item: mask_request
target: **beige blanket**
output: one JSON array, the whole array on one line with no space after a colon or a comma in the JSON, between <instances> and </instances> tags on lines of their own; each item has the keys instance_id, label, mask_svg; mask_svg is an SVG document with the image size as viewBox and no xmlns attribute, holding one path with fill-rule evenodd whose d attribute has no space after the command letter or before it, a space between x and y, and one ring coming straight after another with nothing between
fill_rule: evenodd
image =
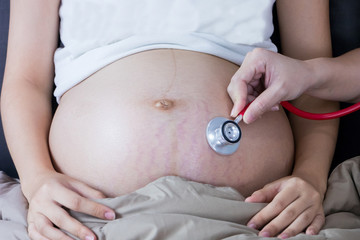
<instances>
[{"instance_id":1,"label":"beige blanket","mask_svg":"<svg viewBox=\"0 0 360 240\"><path fill-rule=\"evenodd\" d=\"M232 240L239 239L270 239L258 237L258 231L245 226L248 220L266 204L244 203L244 197L232 188L219 187L188 181L179 177L170 176L161 178L130 194L115 198L99 200L117 211L117 218L113 221L104 221L82 214L71 212L71 214L92 229L101 240L124 239L194 239L198 240L223 239ZM335 169L329 179L329 187L324 202L326 222L319 235L311 236L300 234L289 239L298 240L318 240L329 239L344 240L360 239L360 156L346 161ZM8 240L19 239L28 239L26 232L26 201L22 195L18 181L0 174L0 239Z\"/></svg>"}]
</instances>

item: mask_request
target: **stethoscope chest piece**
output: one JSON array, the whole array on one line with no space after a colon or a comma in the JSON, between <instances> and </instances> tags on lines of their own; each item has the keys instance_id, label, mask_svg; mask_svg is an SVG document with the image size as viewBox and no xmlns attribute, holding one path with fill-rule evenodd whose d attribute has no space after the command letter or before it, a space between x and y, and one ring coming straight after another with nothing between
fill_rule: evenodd
<instances>
[{"instance_id":1,"label":"stethoscope chest piece","mask_svg":"<svg viewBox=\"0 0 360 240\"><path fill-rule=\"evenodd\" d=\"M234 153L238 149L240 142L241 134L241 130L238 124L234 121L232 121L222 117L216 117L209 122L207 128L206 132L207 140L211 148L216 152L222 155L229 155Z\"/></svg>"}]
</instances>

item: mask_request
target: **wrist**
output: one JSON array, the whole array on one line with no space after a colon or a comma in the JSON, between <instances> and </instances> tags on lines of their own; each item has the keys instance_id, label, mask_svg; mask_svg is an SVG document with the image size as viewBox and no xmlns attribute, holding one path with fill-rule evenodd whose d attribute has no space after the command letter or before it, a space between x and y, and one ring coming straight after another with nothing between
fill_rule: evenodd
<instances>
[{"instance_id":1,"label":"wrist","mask_svg":"<svg viewBox=\"0 0 360 240\"><path fill-rule=\"evenodd\" d=\"M316 176L312 173L306 173L299 171L293 171L292 176L300 178L305 181L312 185L320 194L323 198L325 194L327 189L327 177L320 176Z\"/></svg>"},{"instance_id":2,"label":"wrist","mask_svg":"<svg viewBox=\"0 0 360 240\"><path fill-rule=\"evenodd\" d=\"M44 178L52 174L56 173L56 171L52 168L42 168L35 171L33 171L29 170L28 172L21 175L20 174L20 178L21 188L24 195L27 199L30 199L34 193L35 192L36 192L38 188L40 183L44 182Z\"/></svg>"},{"instance_id":3,"label":"wrist","mask_svg":"<svg viewBox=\"0 0 360 240\"><path fill-rule=\"evenodd\" d=\"M328 58L314 58L316 59L312 59L305 61L304 61L307 66L308 70L310 74L309 83L307 91L305 93L310 95L314 97L320 97L322 96L324 91L326 91L329 87L329 80L332 77L333 73L331 65L331 60Z\"/></svg>"}]
</instances>

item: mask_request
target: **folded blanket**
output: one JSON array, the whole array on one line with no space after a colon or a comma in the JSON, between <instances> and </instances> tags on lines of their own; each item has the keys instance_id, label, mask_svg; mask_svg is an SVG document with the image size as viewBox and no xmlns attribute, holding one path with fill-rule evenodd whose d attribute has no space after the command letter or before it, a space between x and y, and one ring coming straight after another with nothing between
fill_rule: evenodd
<instances>
[{"instance_id":1,"label":"folded blanket","mask_svg":"<svg viewBox=\"0 0 360 240\"><path fill-rule=\"evenodd\" d=\"M261 203L244 203L244 197L231 187L216 187L191 181L175 176L166 176L159 179L132 193L114 198L102 199L98 201L116 210L117 218L112 221L101 220L84 214L70 211L71 215L78 219L95 232L100 240L125 239L225 239L229 240L242 239L278 239L257 237L258 231L247 227L246 223L267 204ZM299 240L315 240L360 239L360 156L346 161L336 168L330 176L328 190L325 197L324 206L326 222L319 235L311 236L302 233L288 239ZM15 239L28 239L26 232L26 212L27 204L20 191L19 183L2 174L0 182L0 210L2 214L0 224L0 239L10 240Z\"/></svg>"}]
</instances>

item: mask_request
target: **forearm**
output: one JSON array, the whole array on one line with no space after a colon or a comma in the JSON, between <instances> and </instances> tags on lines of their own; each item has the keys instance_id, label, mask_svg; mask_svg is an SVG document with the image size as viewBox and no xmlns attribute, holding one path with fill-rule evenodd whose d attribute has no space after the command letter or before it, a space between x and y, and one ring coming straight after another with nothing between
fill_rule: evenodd
<instances>
[{"instance_id":1,"label":"forearm","mask_svg":"<svg viewBox=\"0 0 360 240\"><path fill-rule=\"evenodd\" d=\"M295 147L296 151L293 175L298 176L312 184L317 190L323 194L325 194L327 183L328 174L333 156L334 151L336 144L338 129L338 120L316 121L301 118L290 113L290 120L292 125L295 141ZM305 111L316 113L324 113L336 111L339 109L339 103L316 98L306 95L304 95L292 102L295 106Z\"/></svg>"},{"instance_id":2,"label":"forearm","mask_svg":"<svg viewBox=\"0 0 360 240\"><path fill-rule=\"evenodd\" d=\"M41 171L53 170L48 145L48 134L51 121L51 106L50 95L47 91L41 90L27 81L22 81L21 86L10 75L5 77L1 100L1 111L5 135L10 152L22 182L31 184Z\"/></svg>"},{"instance_id":3,"label":"forearm","mask_svg":"<svg viewBox=\"0 0 360 240\"><path fill-rule=\"evenodd\" d=\"M359 80L360 72L360 49L356 49L336 58L317 58L306 61L311 68L314 74L313 85L306 93L310 95L316 97L341 101L345 101L360 102L360 84Z\"/></svg>"},{"instance_id":4,"label":"forearm","mask_svg":"<svg viewBox=\"0 0 360 240\"><path fill-rule=\"evenodd\" d=\"M58 42L58 35L59 17L58 12L60 1L35 0L37 1L10 1L9 37L8 42L6 64L1 97L1 112L6 140L12 157L22 182L22 188L25 195L34 190L35 180L40 181L39 177L41 172L53 170L48 145L48 134L52 118L51 103L51 96L53 84L54 70L53 58Z\"/></svg>"},{"instance_id":5,"label":"forearm","mask_svg":"<svg viewBox=\"0 0 360 240\"><path fill-rule=\"evenodd\" d=\"M328 174L332 159L336 143L338 126L338 120L317 121L304 119L291 114L290 119L292 124L296 145L295 162L293 171L293 175L300 177L313 185L320 193L324 194L326 190ZM312 98L308 96L303 96L293 103L294 105L306 111L313 112L330 112L338 109L338 104L334 102L330 102Z\"/></svg>"}]
</instances>

